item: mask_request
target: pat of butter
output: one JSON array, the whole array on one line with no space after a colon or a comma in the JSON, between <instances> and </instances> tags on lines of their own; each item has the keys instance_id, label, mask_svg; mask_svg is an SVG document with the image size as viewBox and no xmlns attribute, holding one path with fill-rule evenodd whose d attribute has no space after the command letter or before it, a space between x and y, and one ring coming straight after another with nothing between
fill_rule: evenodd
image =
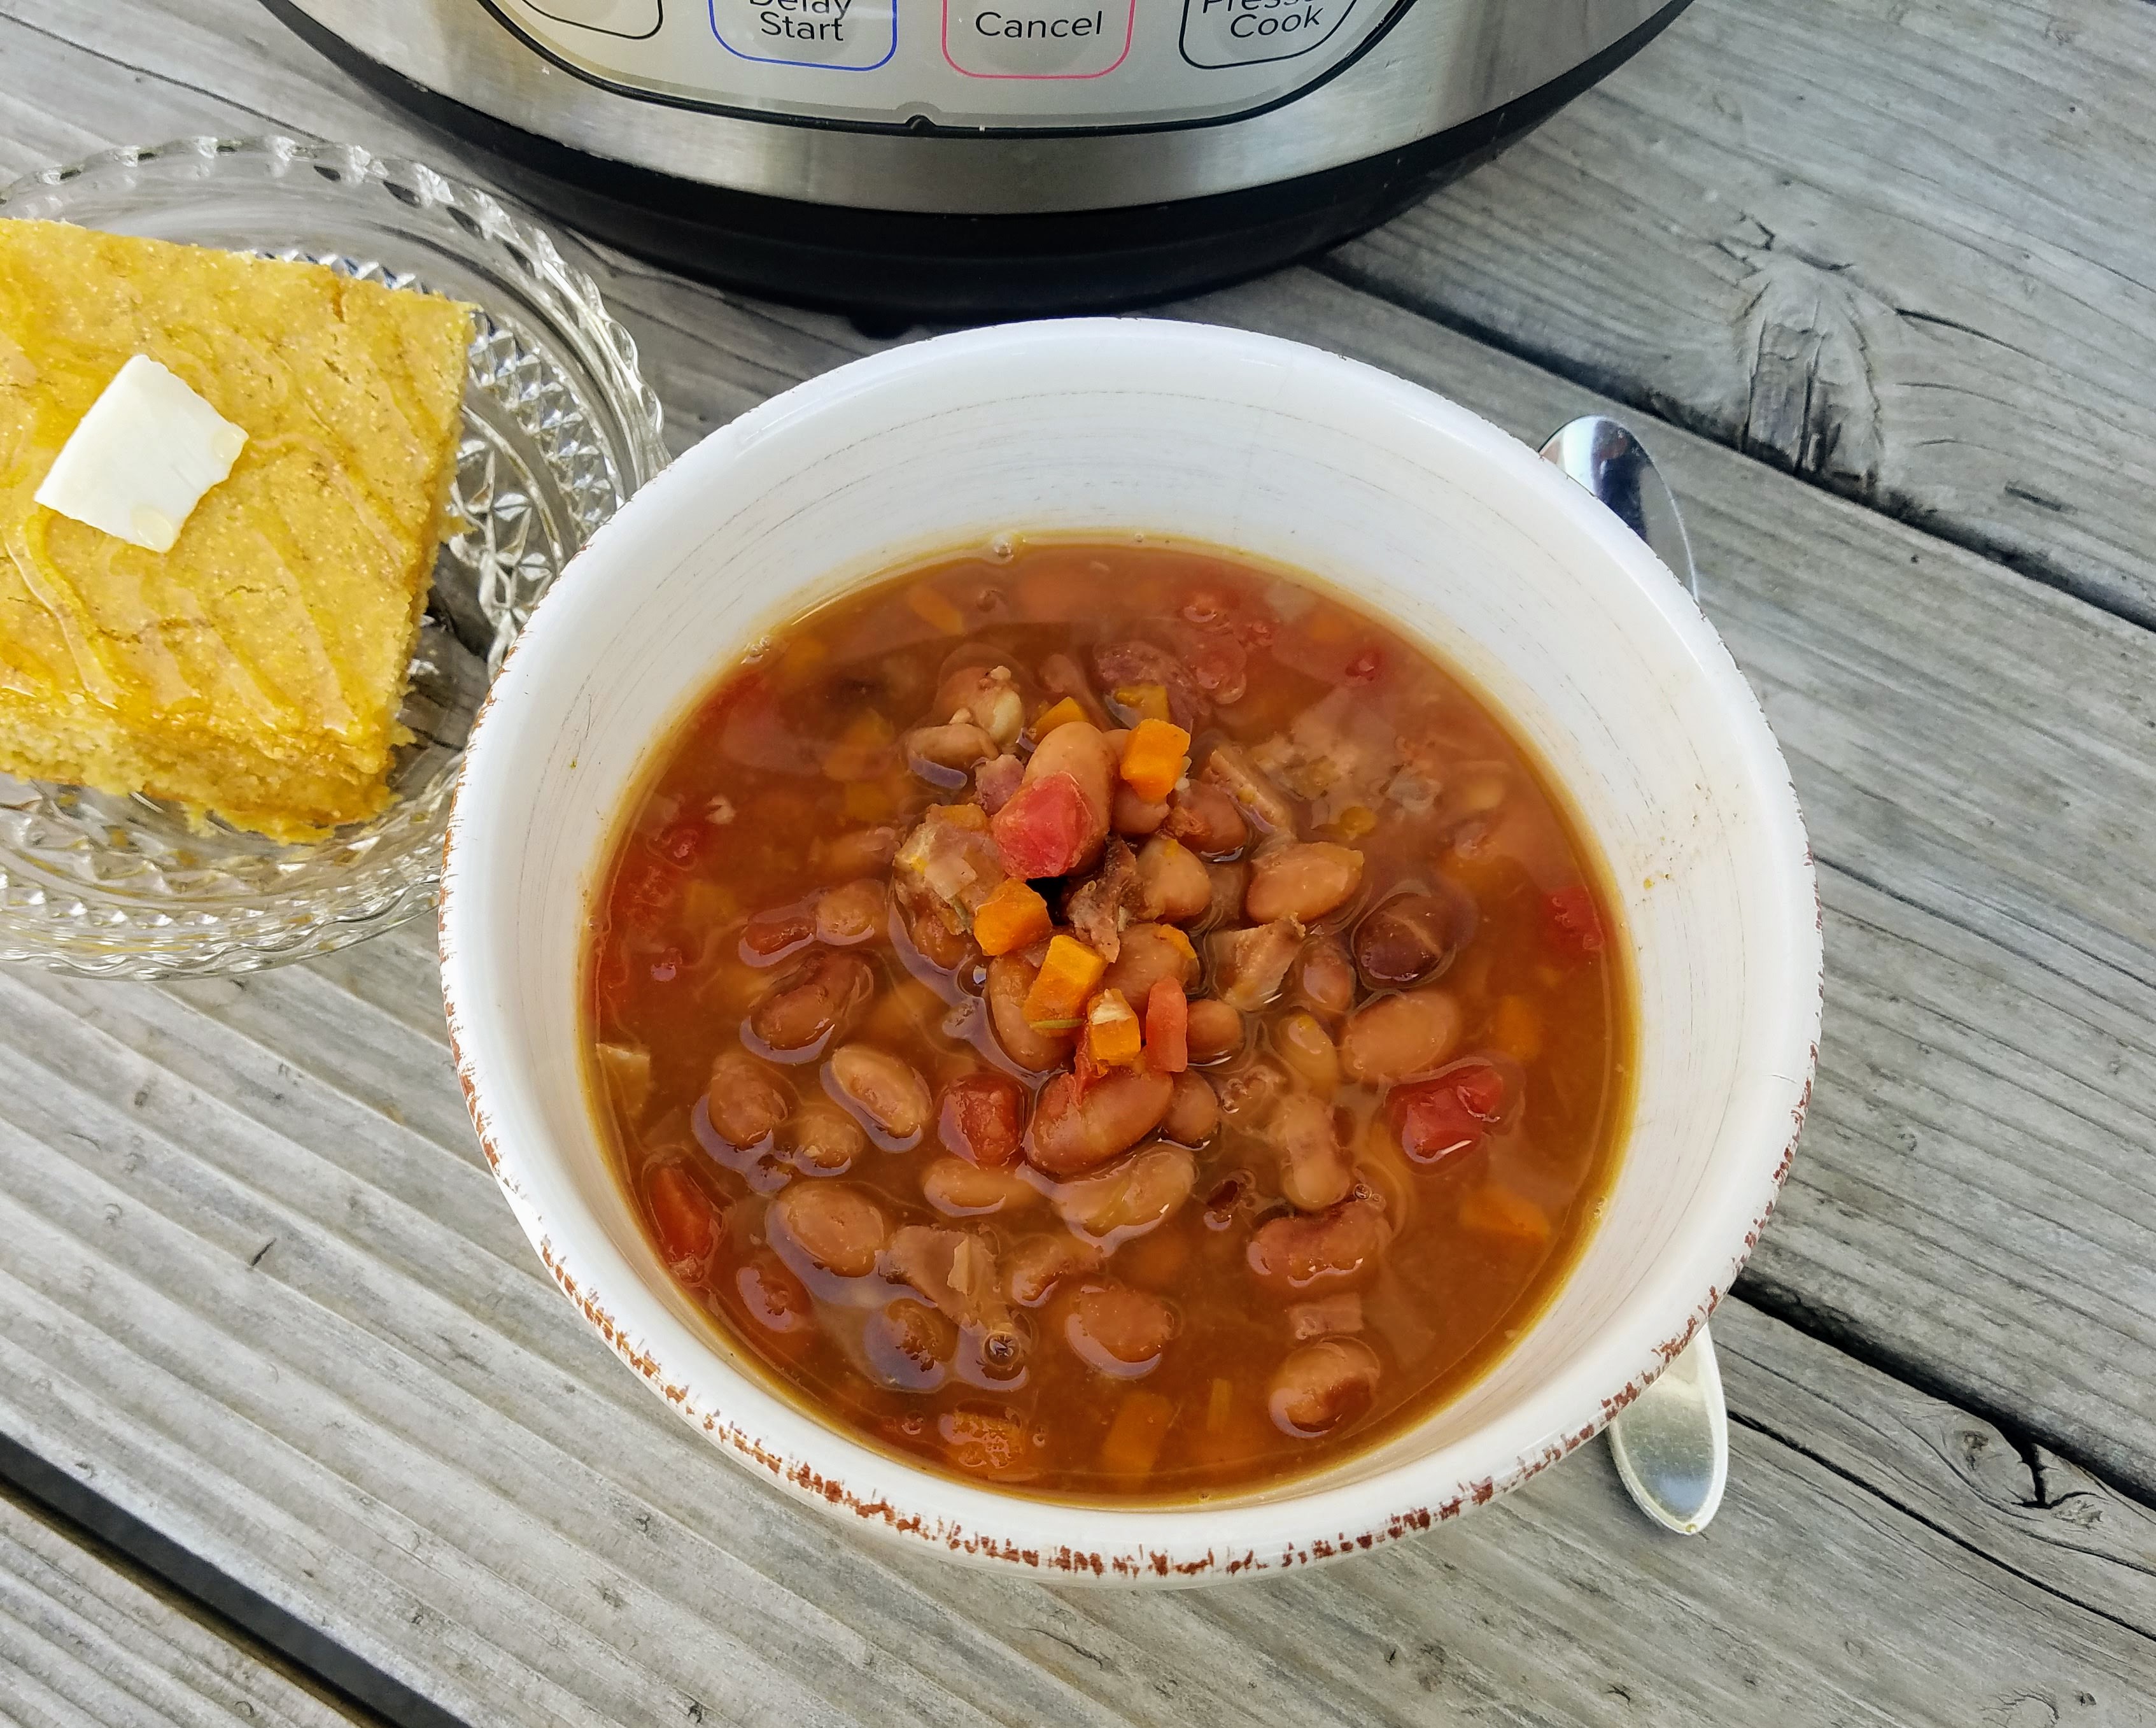
<instances>
[{"instance_id":1,"label":"pat of butter","mask_svg":"<svg viewBox=\"0 0 2156 1728\"><path fill-rule=\"evenodd\" d=\"M168 552L203 495L227 477L247 440L244 430L225 419L187 383L153 358L137 354L123 365L73 430L35 494L36 503L149 551Z\"/></svg>"}]
</instances>

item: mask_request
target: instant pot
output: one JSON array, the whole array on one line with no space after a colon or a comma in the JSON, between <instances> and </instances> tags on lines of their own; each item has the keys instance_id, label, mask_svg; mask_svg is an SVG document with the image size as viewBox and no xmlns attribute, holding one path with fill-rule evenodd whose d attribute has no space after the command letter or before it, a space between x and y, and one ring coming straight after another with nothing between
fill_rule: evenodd
<instances>
[{"instance_id":1,"label":"instant pot","mask_svg":"<svg viewBox=\"0 0 2156 1728\"><path fill-rule=\"evenodd\" d=\"M295 31L404 109L455 137L526 197L621 247L707 279L880 321L941 320L1137 305L1259 271L1368 228L1516 138L1645 44L1687 0L264 0Z\"/></svg>"}]
</instances>

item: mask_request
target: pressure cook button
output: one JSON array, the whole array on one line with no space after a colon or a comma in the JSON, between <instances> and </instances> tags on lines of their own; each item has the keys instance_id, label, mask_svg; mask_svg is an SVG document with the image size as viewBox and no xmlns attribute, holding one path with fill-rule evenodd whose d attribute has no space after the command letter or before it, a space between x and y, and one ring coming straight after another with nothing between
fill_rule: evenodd
<instances>
[{"instance_id":1,"label":"pressure cook button","mask_svg":"<svg viewBox=\"0 0 2156 1728\"><path fill-rule=\"evenodd\" d=\"M890 60L896 45L896 0L709 0L712 28L722 47L746 59L845 70L868 70Z\"/></svg>"},{"instance_id":2,"label":"pressure cook button","mask_svg":"<svg viewBox=\"0 0 2156 1728\"><path fill-rule=\"evenodd\" d=\"M944 0L944 49L947 59L957 70L973 77L1075 79L1097 77L1119 67L1129 52L1137 0Z\"/></svg>"},{"instance_id":3,"label":"pressure cook button","mask_svg":"<svg viewBox=\"0 0 2156 1728\"><path fill-rule=\"evenodd\" d=\"M1346 20L1357 0L1186 0L1180 44L1185 60L1201 68L1224 68L1290 59L1309 53L1329 40Z\"/></svg>"}]
</instances>

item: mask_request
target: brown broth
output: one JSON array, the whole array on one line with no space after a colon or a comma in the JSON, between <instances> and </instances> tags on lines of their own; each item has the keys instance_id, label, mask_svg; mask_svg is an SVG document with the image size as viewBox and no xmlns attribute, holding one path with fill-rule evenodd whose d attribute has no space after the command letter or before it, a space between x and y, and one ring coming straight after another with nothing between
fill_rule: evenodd
<instances>
[{"instance_id":1,"label":"brown broth","mask_svg":"<svg viewBox=\"0 0 2156 1728\"><path fill-rule=\"evenodd\" d=\"M1578 1257L1609 1188L1630 1104L1631 1014L1620 931L1593 857L1548 782L1491 710L1427 652L1328 590L1229 554L1137 537L1116 543L1040 541L937 561L851 594L778 631L729 671L663 744L626 815L591 923L587 980L593 1093L609 1156L656 1248L703 1311L793 1399L863 1439L945 1471L1033 1494L1096 1501L1244 1492L1333 1463L1416 1422L1485 1373L1547 1304ZM891 1273L888 1247L865 1276L829 1275L769 1213L783 1190L834 1181L778 1136L737 1150L714 1129L706 1093L716 1056L747 1043L760 1059L827 1053L774 1051L745 1019L808 954L841 953L873 985L848 1035L910 1062L932 1091L962 1073L993 1070L1043 1084L1007 1057L983 1007L978 950L947 971L925 957L898 911L855 946L800 940L819 892L861 877L860 837L972 795L909 772L901 741L921 724L961 644L1019 673L1027 729L1053 699L1039 676L1046 659L1144 636L1232 687L1238 643L1246 688L1194 730L1192 774L1219 742L1256 748L1291 791L1301 840L1351 844L1364 861L1353 898L1311 928L1367 941L1369 908L1406 888L1471 897L1474 933L1424 989L1450 997L1460 1031L1426 1091L1503 1083L1503 1113L1427 1165L1407 1157L1383 1086L1342 1082L1331 1099L1362 1206L1381 1206L1389 1239L1373 1263L1333 1290L1278 1294L1251 1269L1255 1228L1290 1214L1270 1119L1247 1112L1194 1150L1195 1186L1165 1220L1007 1319L1021 1355L1013 1378L980 1325L960 1328ZM998 1293L1018 1241L1060 1232L1054 1182L1021 1158L1004 1211L952 1220L923 1199L922 1173L946 1153L934 1119L909 1150L878 1130L835 1182L899 1223L960 1229L993 1259ZM1199 1071L1229 1098L1255 1097L1260 1060L1312 1090L1285 1060L1286 995L1246 1019L1245 1051ZM1302 1404L1271 1387L1296 1325L1352 1327L1312 1370L1347 1397ZM1073 1312L1112 1322L1156 1315L1163 1299L1175 1329L1148 1372L1126 1373ZM814 1059L772 1064L800 1101L839 1098ZM1288 1432L1280 1412L1345 1415L1314 1436ZM1443 1099L1410 1119L1410 1139L1458 1118ZM829 1192L784 1202L811 1216L834 1206ZM1139 1293L1082 1299L1081 1286Z\"/></svg>"}]
</instances>

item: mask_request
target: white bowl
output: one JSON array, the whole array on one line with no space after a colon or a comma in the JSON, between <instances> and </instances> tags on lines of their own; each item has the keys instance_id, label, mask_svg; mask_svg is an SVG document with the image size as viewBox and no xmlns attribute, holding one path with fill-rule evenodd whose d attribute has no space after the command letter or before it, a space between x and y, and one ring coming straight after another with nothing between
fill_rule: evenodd
<instances>
[{"instance_id":1,"label":"white bowl","mask_svg":"<svg viewBox=\"0 0 2156 1728\"><path fill-rule=\"evenodd\" d=\"M449 1022L477 1129L517 1216L553 1275L608 1344L687 1420L799 1499L870 1530L980 1562L1108 1581L1183 1582L1290 1568L1370 1547L1479 1505L1588 1439L1681 1348L1739 1270L1766 1219L1799 1132L1815 1057L1822 957L1810 851L1785 766L1751 690L1686 592L1615 517L1520 444L1451 402L1356 363L1267 337L1178 323L1095 319L993 327L891 351L805 383L707 438L634 498L559 579L519 640L475 729L450 830L441 922ZM892 566L1012 531L1146 530L1226 545L1316 573L1424 640L1481 686L1555 773L1604 856L1633 944L1640 1025L1635 1115L1606 1215L1547 1312L1479 1382L1409 1432L1304 1479L1214 1502L1123 1508L1059 1503L947 1479L867 1447L803 1412L726 1350L652 1253L598 1148L579 1054L578 982L587 908L628 788L671 723L760 633Z\"/></svg>"}]
</instances>

